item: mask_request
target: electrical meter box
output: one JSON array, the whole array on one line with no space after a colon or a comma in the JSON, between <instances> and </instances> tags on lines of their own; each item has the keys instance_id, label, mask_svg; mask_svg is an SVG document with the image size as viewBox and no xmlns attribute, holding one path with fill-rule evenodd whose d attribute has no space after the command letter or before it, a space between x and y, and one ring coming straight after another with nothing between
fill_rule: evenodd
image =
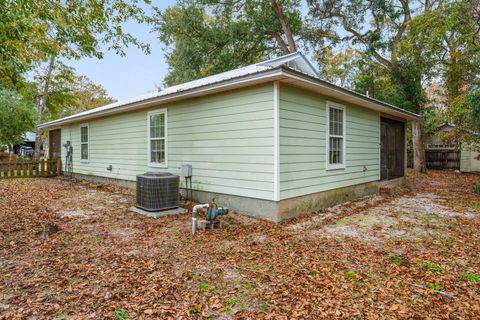
<instances>
[{"instance_id":1,"label":"electrical meter box","mask_svg":"<svg viewBox=\"0 0 480 320\"><path fill-rule=\"evenodd\" d=\"M183 177L191 177L192 175L192 166L190 165L181 165L180 170L180 176Z\"/></svg>"}]
</instances>

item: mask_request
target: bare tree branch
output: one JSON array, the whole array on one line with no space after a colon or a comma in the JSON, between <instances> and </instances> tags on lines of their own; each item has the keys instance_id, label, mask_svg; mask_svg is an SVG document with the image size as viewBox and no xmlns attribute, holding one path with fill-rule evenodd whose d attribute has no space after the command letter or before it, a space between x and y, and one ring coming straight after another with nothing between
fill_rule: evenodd
<instances>
[{"instance_id":1,"label":"bare tree branch","mask_svg":"<svg viewBox=\"0 0 480 320\"><path fill-rule=\"evenodd\" d=\"M358 40L368 47L371 51L373 55L380 63L389 68L393 68L393 65L391 61L384 57L379 53L375 50L371 48L370 44L367 40L364 35L352 28L348 23L347 18L343 15L339 15L342 19L342 24L344 29L349 32Z\"/></svg>"}]
</instances>

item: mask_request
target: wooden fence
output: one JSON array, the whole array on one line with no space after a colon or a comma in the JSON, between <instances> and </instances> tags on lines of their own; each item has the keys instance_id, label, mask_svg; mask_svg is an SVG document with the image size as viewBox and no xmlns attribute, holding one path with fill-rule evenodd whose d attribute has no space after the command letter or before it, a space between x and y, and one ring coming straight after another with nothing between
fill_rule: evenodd
<instances>
[{"instance_id":1,"label":"wooden fence","mask_svg":"<svg viewBox=\"0 0 480 320\"><path fill-rule=\"evenodd\" d=\"M427 169L437 169L444 170L442 169L453 170L460 170L460 151L437 149L439 150L426 150L425 154L426 160Z\"/></svg>"},{"instance_id":2,"label":"wooden fence","mask_svg":"<svg viewBox=\"0 0 480 320\"><path fill-rule=\"evenodd\" d=\"M16 161L12 162L8 161L4 162L0 162L0 179L11 178L18 178L41 177L49 177L56 176L61 174L61 159L53 159L51 160L27 161Z\"/></svg>"}]
</instances>

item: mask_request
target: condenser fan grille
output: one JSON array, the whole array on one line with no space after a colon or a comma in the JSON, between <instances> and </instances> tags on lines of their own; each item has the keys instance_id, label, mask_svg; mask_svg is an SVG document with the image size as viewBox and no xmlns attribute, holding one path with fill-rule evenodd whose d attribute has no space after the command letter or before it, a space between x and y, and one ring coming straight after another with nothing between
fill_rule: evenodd
<instances>
[{"instance_id":1,"label":"condenser fan grille","mask_svg":"<svg viewBox=\"0 0 480 320\"><path fill-rule=\"evenodd\" d=\"M157 211L175 208L179 207L179 177L169 173L144 173L146 174L137 175L136 207L149 211Z\"/></svg>"}]
</instances>

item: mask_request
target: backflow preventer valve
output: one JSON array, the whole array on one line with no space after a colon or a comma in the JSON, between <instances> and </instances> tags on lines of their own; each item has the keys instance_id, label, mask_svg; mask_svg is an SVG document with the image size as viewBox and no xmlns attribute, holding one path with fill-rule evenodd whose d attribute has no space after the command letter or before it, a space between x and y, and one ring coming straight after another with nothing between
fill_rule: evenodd
<instances>
[{"instance_id":1,"label":"backflow preventer valve","mask_svg":"<svg viewBox=\"0 0 480 320\"><path fill-rule=\"evenodd\" d=\"M197 214L198 210L202 208L207 209L206 217L206 221L201 221L202 224L209 225L213 227L218 223L217 218L223 215L228 214L228 208L220 207L215 203L215 198L210 203L206 204L200 204L193 207L192 214L192 234L195 235L197 227Z\"/></svg>"}]
</instances>

